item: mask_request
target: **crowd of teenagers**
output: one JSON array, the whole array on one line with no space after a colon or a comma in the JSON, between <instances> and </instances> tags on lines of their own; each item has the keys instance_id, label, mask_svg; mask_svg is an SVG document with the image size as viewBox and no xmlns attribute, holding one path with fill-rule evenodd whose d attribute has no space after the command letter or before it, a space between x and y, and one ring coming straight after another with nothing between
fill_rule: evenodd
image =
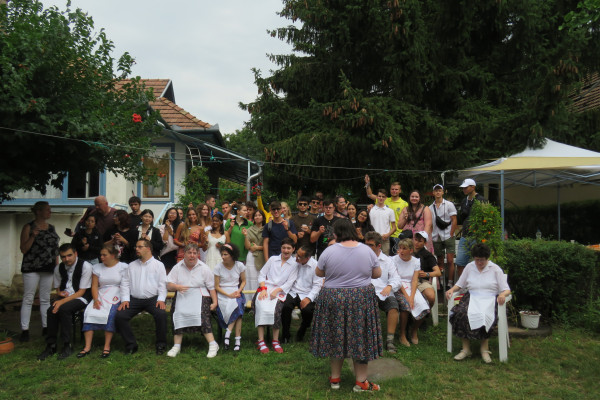
<instances>
[{"instance_id":1,"label":"crowd of teenagers","mask_svg":"<svg viewBox=\"0 0 600 400\"><path fill-rule=\"evenodd\" d=\"M180 353L183 334L202 332L208 343L208 358L216 357L220 351L241 352L242 318L248 294L257 332L256 350L261 353L284 353L284 345L292 340L290 328L294 312L302 320L294 338L302 342L310 329L310 351L316 356L330 359L330 388L339 389L343 359L354 360L355 392L379 390L379 386L367 380L368 364L386 351L396 354L398 345L409 347L419 343L418 331L438 293L430 281L448 267L447 299L460 290L466 293L450 318L454 333L462 339L462 350L454 358L458 361L471 356L470 340L480 340L480 354L485 363L492 362L487 341L496 323L497 303L502 305L510 292L504 272L490 260L490 249L483 244L473 244L469 237L469 213L475 200L484 201L471 178L461 184L465 197L458 207L444 198L443 184L433 186L434 201L427 207L418 189L408 192L408 202L403 200L399 182L392 183L388 189L371 190L369 176L365 176L366 195L375 202L363 209L339 196L327 201L320 192L311 197L298 196L295 214L287 203L273 200L265 210L260 193L255 203L221 203L218 209L212 194L201 204L167 210L161 224L156 224L151 210L142 210L140 198L130 198L131 213L111 208L103 196L97 197L73 232L66 230L73 242L59 245L59 237L49 221L52 212L47 202L37 202L32 209L35 219L22 228L21 243L24 292L21 314L22 341L29 341L29 324L34 296L39 286L40 308L46 347L37 359L44 360L58 352L57 344L62 343L59 359L72 355L73 314L83 312L84 347L76 355L79 359L90 355L94 330L105 331L102 358L110 357L112 336L116 331L123 337L125 355L137 352L138 345L129 321L144 310L155 318L156 354L175 357ZM173 347L167 350L167 299L174 292L170 314L173 326ZM212 332L211 317L225 330L223 343L218 344ZM458 247L454 241L459 222L463 227ZM266 327L271 327L271 342L266 341ZM385 313L385 328L381 327L380 310ZM51 301L51 289L56 288L56 297Z\"/></svg>"}]
</instances>

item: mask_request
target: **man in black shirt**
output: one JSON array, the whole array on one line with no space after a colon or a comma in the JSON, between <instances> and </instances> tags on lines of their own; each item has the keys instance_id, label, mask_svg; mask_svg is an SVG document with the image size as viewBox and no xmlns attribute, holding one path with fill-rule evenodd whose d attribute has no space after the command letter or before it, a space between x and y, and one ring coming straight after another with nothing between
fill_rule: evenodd
<instances>
[{"instance_id":1,"label":"man in black shirt","mask_svg":"<svg viewBox=\"0 0 600 400\"><path fill-rule=\"evenodd\" d=\"M423 231L415 233L414 240L414 249L413 256L420 260L421 271L419 271L419 282L418 289L427 300L431 306L435 303L436 289L431 284L429 280L431 278L441 276L441 271L437 263L436 257L425 248L426 243L429 238L427 232Z\"/></svg>"},{"instance_id":2,"label":"man in black shirt","mask_svg":"<svg viewBox=\"0 0 600 400\"><path fill-rule=\"evenodd\" d=\"M333 228L333 224L338 218L334 216L335 207L333 201L329 200L324 200L323 205L324 215L319 217L313 222L311 232L310 239L311 243L316 243L317 257L323 252L334 239Z\"/></svg>"}]
</instances>

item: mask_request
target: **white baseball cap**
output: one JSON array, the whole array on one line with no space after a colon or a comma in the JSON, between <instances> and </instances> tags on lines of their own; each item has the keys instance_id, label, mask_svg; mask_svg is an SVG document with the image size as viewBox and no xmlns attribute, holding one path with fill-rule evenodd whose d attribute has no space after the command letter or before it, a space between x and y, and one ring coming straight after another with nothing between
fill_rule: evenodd
<instances>
[{"instance_id":1,"label":"white baseball cap","mask_svg":"<svg viewBox=\"0 0 600 400\"><path fill-rule=\"evenodd\" d=\"M442 189L444 189L443 185L438 183L439 184L435 184L433 187L433 190L437 190L435 189L438 188L438 187Z\"/></svg>"},{"instance_id":2,"label":"white baseball cap","mask_svg":"<svg viewBox=\"0 0 600 400\"><path fill-rule=\"evenodd\" d=\"M462 188L464 188L470 186L476 186L476 182L472 179L468 178L470 179L465 179L460 186Z\"/></svg>"},{"instance_id":3,"label":"white baseball cap","mask_svg":"<svg viewBox=\"0 0 600 400\"><path fill-rule=\"evenodd\" d=\"M418 235L422 237L427 242L429 238L428 235L429 234L425 231L418 231L420 232L416 232L415 235Z\"/></svg>"}]
</instances>

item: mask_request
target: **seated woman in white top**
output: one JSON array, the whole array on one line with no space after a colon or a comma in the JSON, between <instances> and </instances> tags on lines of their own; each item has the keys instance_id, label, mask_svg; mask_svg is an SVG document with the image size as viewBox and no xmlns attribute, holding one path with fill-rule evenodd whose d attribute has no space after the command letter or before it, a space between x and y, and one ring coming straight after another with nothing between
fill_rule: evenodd
<instances>
[{"instance_id":1,"label":"seated woman in white top","mask_svg":"<svg viewBox=\"0 0 600 400\"><path fill-rule=\"evenodd\" d=\"M486 363L492 363L489 348L489 338L494 327L497 323L497 308L496 303L501 305L505 303L505 297L511 293L504 273L500 267L489 260L491 252L487 245L479 243L473 246L471 253L474 261L467 264L460 278L452 288L446 292L447 299L451 299L453 292L466 288L467 292L462 298L459 304L453 308L450 318L454 334L462 339L462 350L453 358L458 361L471 356L470 340L481 340L480 346L482 359Z\"/></svg>"}]
</instances>

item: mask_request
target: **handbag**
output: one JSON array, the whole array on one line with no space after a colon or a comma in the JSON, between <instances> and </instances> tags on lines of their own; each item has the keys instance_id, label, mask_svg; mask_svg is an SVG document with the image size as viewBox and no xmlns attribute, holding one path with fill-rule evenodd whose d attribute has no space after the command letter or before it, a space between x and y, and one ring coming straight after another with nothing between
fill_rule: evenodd
<instances>
[{"instance_id":1,"label":"handbag","mask_svg":"<svg viewBox=\"0 0 600 400\"><path fill-rule=\"evenodd\" d=\"M450 224L451 226L451 222L447 222L442 219L442 218L438 216L436 208L435 203L433 205L434 209L436 226L442 230L445 230Z\"/></svg>"}]
</instances>

